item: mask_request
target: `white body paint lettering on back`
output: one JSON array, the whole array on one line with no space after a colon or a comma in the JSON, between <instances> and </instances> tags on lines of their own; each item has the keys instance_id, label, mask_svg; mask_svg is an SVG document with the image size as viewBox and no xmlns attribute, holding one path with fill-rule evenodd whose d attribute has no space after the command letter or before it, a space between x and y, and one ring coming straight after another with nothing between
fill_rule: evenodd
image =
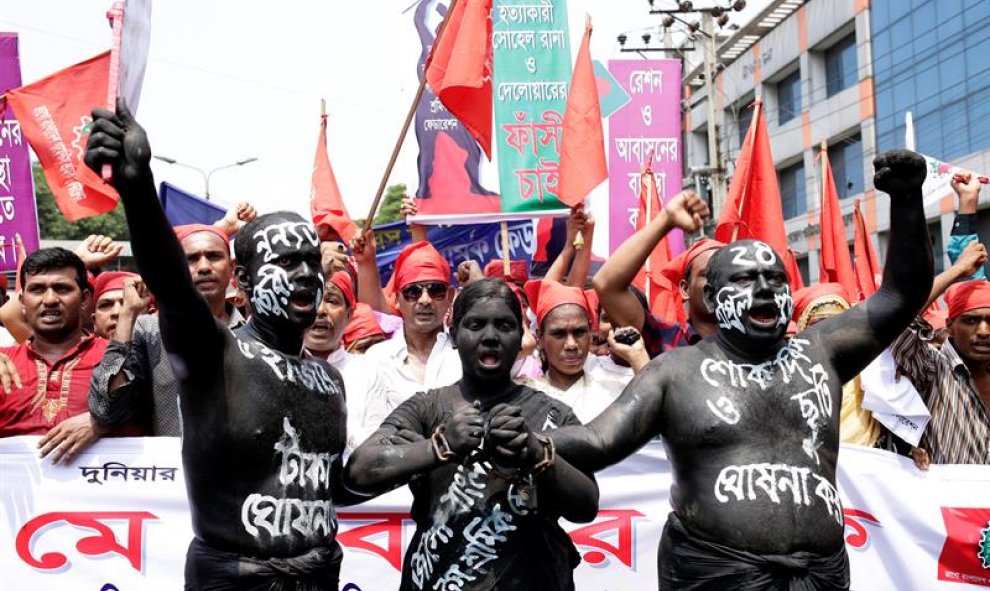
<instances>
[{"instance_id":1,"label":"white body paint lettering on back","mask_svg":"<svg viewBox=\"0 0 990 591\"><path fill-rule=\"evenodd\" d=\"M830 516L841 526L844 521L841 502L837 489L825 478L812 472L808 467L799 467L783 464L758 463L746 465L729 465L721 470L714 485L714 495L719 502L725 504L731 501L756 501L765 497L776 505L789 499L797 506L811 506L813 502L812 494L823 503ZM814 490L809 492L809 482L814 485Z\"/></svg>"},{"instance_id":2,"label":"white body paint lettering on back","mask_svg":"<svg viewBox=\"0 0 990 591\"><path fill-rule=\"evenodd\" d=\"M754 385L765 391L769 387L778 373L785 384L805 385L809 388L789 398L796 401L810 430L809 436L803 441L802 448L809 457L819 463L818 450L822 444L819 439L820 431L832 417L833 405L827 372L821 363L813 363L804 352L810 341L793 337L772 359L759 364L738 364L726 359L719 360L707 358L702 361L700 371L704 380L714 388L744 388ZM738 423L738 410L734 414L735 405L724 396L715 403L707 400L709 408L716 416L730 424Z\"/></svg>"}]
</instances>

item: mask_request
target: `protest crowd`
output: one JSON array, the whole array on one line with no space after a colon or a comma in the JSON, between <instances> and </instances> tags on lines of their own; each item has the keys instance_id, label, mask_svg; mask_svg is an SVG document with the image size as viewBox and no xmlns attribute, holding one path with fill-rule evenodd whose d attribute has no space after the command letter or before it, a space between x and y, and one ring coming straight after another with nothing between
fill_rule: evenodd
<instances>
[{"instance_id":1,"label":"protest crowd","mask_svg":"<svg viewBox=\"0 0 990 591\"><path fill-rule=\"evenodd\" d=\"M978 174L958 170L951 185L958 204L948 252L953 263L935 275L920 193L927 165L916 153L900 149L876 157L874 186L890 196L891 232L881 276L865 282L843 277L805 287L772 236L750 235L720 218L717 238L703 235L710 203L690 190L671 195L605 261L592 259L595 219L583 206L584 188L568 206L563 241L535 276L532 261L496 257L451 263L427 238L427 228L415 220L422 198L405 197L401 206L413 241L402 249L389 276L381 274L376 230L355 225L340 206L314 206L310 217L240 203L214 222L171 226L159 202L149 162L154 149L123 97L112 110L96 103L84 157L85 175L105 175L126 211L136 270L110 271L123 248L116 236L91 236L74 252L56 246L22 253L14 287L3 285L0 339L0 437L39 436L38 452L50 464L70 466L99 439L121 437L179 437L195 536L186 551L186 589L338 589L343 552L337 541L336 507L356 505L408 485L416 529L403 558L400 589L573 589L579 554L559 522L589 523L599 514L600 491L595 475L659 438L672 462L675 488L658 555L659 589L849 589L850 581L836 477L840 443L869 447L908 457L918 471L942 464L990 464L990 285L983 272L988 253L977 234ZM730 499L759 469L795 491L795 503L749 491L747 503ZM260 498L299 516L260 530L242 516L264 516ZM674 229L689 237L680 254L654 259ZM901 418L921 415L928 422L906 435ZM561 194L582 181L561 166ZM592 156L571 144L571 156L583 167ZM644 196L657 189L644 179Z\"/></svg>"}]
</instances>

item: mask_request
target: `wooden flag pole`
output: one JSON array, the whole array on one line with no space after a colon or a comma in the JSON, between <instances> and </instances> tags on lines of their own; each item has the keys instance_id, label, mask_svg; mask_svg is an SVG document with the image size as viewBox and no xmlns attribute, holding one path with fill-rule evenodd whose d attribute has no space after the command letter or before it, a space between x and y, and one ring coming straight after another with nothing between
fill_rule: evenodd
<instances>
[{"instance_id":1,"label":"wooden flag pole","mask_svg":"<svg viewBox=\"0 0 990 591\"><path fill-rule=\"evenodd\" d=\"M120 51L122 42L122 34L124 15L124 1L115 1L107 13L112 25L112 48L110 57L109 80L107 94L107 109L115 113L119 83ZM104 182L110 182L112 178L112 166L108 163L104 163L101 169L101 176Z\"/></svg>"},{"instance_id":2,"label":"wooden flag pole","mask_svg":"<svg viewBox=\"0 0 990 591\"><path fill-rule=\"evenodd\" d=\"M506 221L500 221L502 249L503 276L509 276L511 272L510 259L510 254L508 222Z\"/></svg>"},{"instance_id":3,"label":"wooden flag pole","mask_svg":"<svg viewBox=\"0 0 990 591\"><path fill-rule=\"evenodd\" d=\"M417 92L411 105L394 147L389 161L366 219L365 228L370 229L384 193L388 180L393 170L404 141L426 87L426 72L424 68ZM425 63L429 63L432 56L432 52L445 30L450 17L453 13L458 0L451 0L446 14L438 29L431 52Z\"/></svg>"},{"instance_id":4,"label":"wooden flag pole","mask_svg":"<svg viewBox=\"0 0 990 591\"><path fill-rule=\"evenodd\" d=\"M760 112L762 106L762 102L758 96L755 100L753 119L751 125L750 131L755 137L755 128ZM740 196L737 212L738 217L742 218L743 209L745 201L746 195L745 191ZM733 229L732 238L732 242L737 240L740 228L738 222ZM755 138L750 138L751 149ZM744 190L746 186L744 185Z\"/></svg>"}]
</instances>

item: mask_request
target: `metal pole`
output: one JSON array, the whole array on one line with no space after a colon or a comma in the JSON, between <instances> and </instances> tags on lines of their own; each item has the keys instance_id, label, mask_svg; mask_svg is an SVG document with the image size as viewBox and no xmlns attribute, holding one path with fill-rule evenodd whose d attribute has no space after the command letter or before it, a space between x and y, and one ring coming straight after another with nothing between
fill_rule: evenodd
<instances>
[{"instance_id":1,"label":"metal pole","mask_svg":"<svg viewBox=\"0 0 990 591\"><path fill-rule=\"evenodd\" d=\"M725 177L724 170L721 164L718 134L716 122L716 90L714 76L716 58L716 42L713 19L710 13L706 11L702 15L702 31L706 39L703 53L704 59L704 72L707 90L707 126L709 161L711 184L712 202L714 207L713 216L717 218L724 204L725 196Z\"/></svg>"}]
</instances>

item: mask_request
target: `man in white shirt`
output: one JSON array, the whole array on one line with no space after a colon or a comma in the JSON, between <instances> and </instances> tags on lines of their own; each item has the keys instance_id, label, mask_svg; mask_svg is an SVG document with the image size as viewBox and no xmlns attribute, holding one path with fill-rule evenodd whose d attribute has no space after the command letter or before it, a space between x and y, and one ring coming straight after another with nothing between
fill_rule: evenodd
<instances>
[{"instance_id":1,"label":"man in white shirt","mask_svg":"<svg viewBox=\"0 0 990 591\"><path fill-rule=\"evenodd\" d=\"M336 271L327 281L315 323L304 334L304 355L326 359L341 375L344 382L347 411L347 435L344 455L348 457L353 450L378 428L387 415L386 391L380 374L364 357L348 353L342 345L342 335L353 314L356 302L351 276L345 271Z\"/></svg>"},{"instance_id":2,"label":"man in white shirt","mask_svg":"<svg viewBox=\"0 0 990 591\"><path fill-rule=\"evenodd\" d=\"M461 361L444 328L444 323L454 292L450 284L450 266L430 243L422 241L410 245L404 249L397 259L390 287L395 299L394 304L403 319L403 328L390 339L368 349L365 356L367 362L381 374L388 392L388 412L416 393L452 384L462 377Z\"/></svg>"}]
</instances>

